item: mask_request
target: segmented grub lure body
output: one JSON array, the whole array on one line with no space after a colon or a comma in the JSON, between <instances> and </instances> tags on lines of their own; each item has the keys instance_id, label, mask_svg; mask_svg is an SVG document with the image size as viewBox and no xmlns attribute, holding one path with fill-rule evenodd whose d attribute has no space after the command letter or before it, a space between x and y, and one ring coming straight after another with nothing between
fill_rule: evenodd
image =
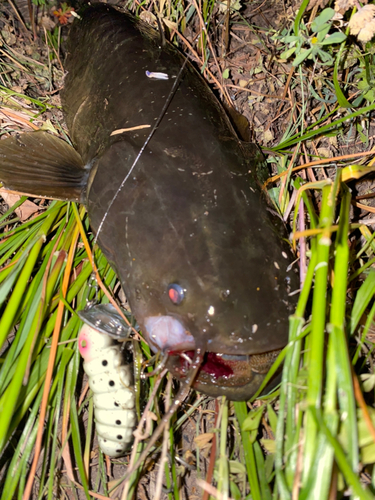
<instances>
[{"instance_id":1,"label":"segmented grub lure body","mask_svg":"<svg viewBox=\"0 0 375 500\"><path fill-rule=\"evenodd\" d=\"M88 311L81 311L79 315L85 323L81 329L78 338L79 351L84 360L84 369L89 378L89 385L94 394L95 420L99 446L102 452L112 457L122 456L133 440L133 432L136 423L135 402L135 397L132 385L133 380L131 366L125 363L120 344L115 338L121 338L120 330L124 328L113 314L117 311L109 304L96 306Z\"/></svg>"}]
</instances>

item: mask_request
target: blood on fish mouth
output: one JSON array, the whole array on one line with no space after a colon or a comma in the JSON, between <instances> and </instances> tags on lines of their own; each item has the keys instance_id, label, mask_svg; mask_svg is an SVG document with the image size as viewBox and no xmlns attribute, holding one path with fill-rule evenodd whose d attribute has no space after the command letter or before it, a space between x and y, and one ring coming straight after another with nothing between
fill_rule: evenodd
<instances>
[{"instance_id":1,"label":"blood on fish mouth","mask_svg":"<svg viewBox=\"0 0 375 500\"><path fill-rule=\"evenodd\" d=\"M148 339L151 345L154 350L160 350L170 355L166 366L179 378L185 378L189 370L196 346L194 338L183 326L178 319L171 316L155 316L146 318L145 325ZM203 375L212 379L222 378L227 379L234 375L234 371L231 362L235 358L248 358L243 356L231 356L229 362L226 360L224 355L212 352L207 352L204 357L200 370L199 378Z\"/></svg>"},{"instance_id":2,"label":"blood on fish mouth","mask_svg":"<svg viewBox=\"0 0 375 500\"><path fill-rule=\"evenodd\" d=\"M230 395L231 399L237 400L236 391L240 395L252 395L270 369L280 350L265 352L266 353L237 355L205 351L201 365L194 382L193 388L214 396L219 395L218 389ZM195 339L178 318L167 316L147 317L144 323L144 331L152 349L168 355L166 366L175 377L185 381L189 376L197 345Z\"/></svg>"},{"instance_id":3,"label":"blood on fish mouth","mask_svg":"<svg viewBox=\"0 0 375 500\"><path fill-rule=\"evenodd\" d=\"M207 352L204 357L200 370L204 373L216 378L219 377L225 377L227 378L233 375L233 369L222 360L222 356L212 352ZM180 376L185 376L189 369L192 360L194 355L194 351L183 351L183 356L181 351L169 351L168 353L170 357L174 357L178 356L179 362L179 366L174 365L174 370L176 373L179 372Z\"/></svg>"}]
</instances>

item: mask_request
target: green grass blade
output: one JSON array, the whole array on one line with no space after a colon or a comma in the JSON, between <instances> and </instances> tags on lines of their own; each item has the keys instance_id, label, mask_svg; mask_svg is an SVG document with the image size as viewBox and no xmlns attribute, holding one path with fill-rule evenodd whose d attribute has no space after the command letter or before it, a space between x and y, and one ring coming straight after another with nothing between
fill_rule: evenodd
<instances>
[{"instance_id":1,"label":"green grass blade","mask_svg":"<svg viewBox=\"0 0 375 500\"><path fill-rule=\"evenodd\" d=\"M370 270L368 275L358 291L355 299L351 313L350 326L350 335L353 335L364 312L373 298L375 294L375 270Z\"/></svg>"},{"instance_id":2,"label":"green grass blade","mask_svg":"<svg viewBox=\"0 0 375 500\"><path fill-rule=\"evenodd\" d=\"M317 260L315 268L315 285L313 294L312 317L312 327L309 346L310 351L308 355L309 361L307 400L307 406L319 407L321 403L323 376L323 368L324 337L326 318L326 309L328 268L331 239L330 227L333 222L336 195L337 191L337 177L335 184L324 186L322 194L322 205L320 219L320 224L325 232L317 237ZM309 472L315 459L317 430L315 422L308 412L306 416L304 458L304 470ZM304 473L304 485L307 481L307 472Z\"/></svg>"},{"instance_id":3,"label":"green grass blade","mask_svg":"<svg viewBox=\"0 0 375 500\"><path fill-rule=\"evenodd\" d=\"M248 414L247 407L245 402L234 402L234 406L237 418L240 426L244 452L245 458L245 462L250 488L251 492L252 500L261 500L261 490L258 477L254 452L253 445L250 438L250 432L242 429L243 424Z\"/></svg>"},{"instance_id":4,"label":"green grass blade","mask_svg":"<svg viewBox=\"0 0 375 500\"><path fill-rule=\"evenodd\" d=\"M315 408L310 407L310 411L320 430L325 436L334 451L336 460L339 466L355 495L361 500L373 500L373 495L367 490L363 489L358 474L353 471L345 456L345 454L340 444L332 435L329 429L326 425L323 418Z\"/></svg>"}]
</instances>

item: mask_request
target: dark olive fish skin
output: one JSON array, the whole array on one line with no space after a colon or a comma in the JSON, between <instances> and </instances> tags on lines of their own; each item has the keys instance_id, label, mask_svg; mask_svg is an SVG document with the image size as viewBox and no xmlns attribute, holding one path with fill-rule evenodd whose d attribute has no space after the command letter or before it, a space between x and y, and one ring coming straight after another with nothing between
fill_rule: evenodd
<instances>
[{"instance_id":1,"label":"dark olive fish skin","mask_svg":"<svg viewBox=\"0 0 375 500\"><path fill-rule=\"evenodd\" d=\"M91 226L98 235L99 245L118 274L134 314L152 348L170 352L169 368L176 376L185 377L190 367L178 352L200 348L208 353L195 387L214 396L225 394L232 400L247 400L258 388L279 350L287 343L289 315L293 312L295 301L288 293L299 286L294 272L287 269L292 259L282 222L270 209L257 183L255 174L261 160L257 147L242 144L236 136L222 108L207 85L190 64L186 64L166 112L143 152L136 160L163 108L186 59L170 43L161 48L159 34L131 16L102 5L89 8L73 26L69 38L65 85L62 94L63 109L74 146L82 159L80 187L81 201L87 205ZM176 284L182 299L179 304L174 303L169 292L170 284ZM156 73L167 75L168 79L149 78ZM115 194L127 175L127 180L115 199ZM0 144L0 180L3 177ZM68 191L60 197L74 198ZM125 129L122 133L110 134Z\"/></svg>"}]
</instances>

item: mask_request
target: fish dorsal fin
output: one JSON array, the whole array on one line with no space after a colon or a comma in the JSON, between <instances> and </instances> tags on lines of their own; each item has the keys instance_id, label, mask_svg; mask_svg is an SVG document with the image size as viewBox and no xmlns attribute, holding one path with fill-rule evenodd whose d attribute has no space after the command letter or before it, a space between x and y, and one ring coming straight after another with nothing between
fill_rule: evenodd
<instances>
[{"instance_id":1,"label":"fish dorsal fin","mask_svg":"<svg viewBox=\"0 0 375 500\"><path fill-rule=\"evenodd\" d=\"M82 201L83 195L90 170L84 168L81 156L66 142L44 131L37 131L20 134L0 141L0 180L6 188L41 197L75 201Z\"/></svg>"}]
</instances>

